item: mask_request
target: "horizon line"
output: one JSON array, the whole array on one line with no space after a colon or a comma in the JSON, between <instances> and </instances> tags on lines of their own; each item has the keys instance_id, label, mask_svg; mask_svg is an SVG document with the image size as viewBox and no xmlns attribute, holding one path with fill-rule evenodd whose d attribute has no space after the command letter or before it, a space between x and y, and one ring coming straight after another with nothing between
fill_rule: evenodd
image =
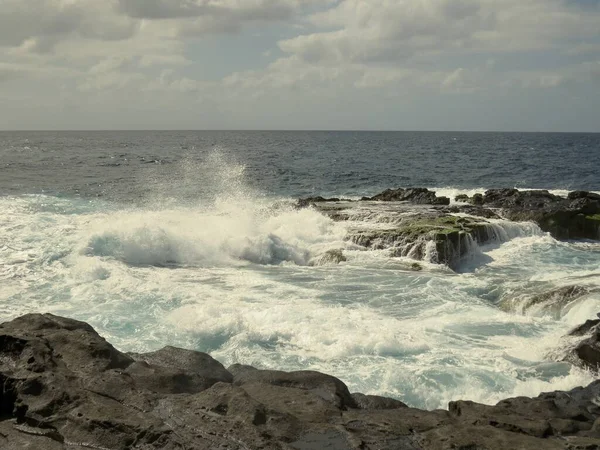
<instances>
[{"instance_id":1,"label":"horizon line","mask_svg":"<svg viewBox=\"0 0 600 450\"><path fill-rule=\"evenodd\" d=\"M378 129L242 129L228 129L224 128L206 129L189 129L185 128L177 129L176 128L170 129L133 128L129 129L124 128L104 129L42 129L0 129L1 133L8 132L327 132L350 133L457 133L507 133L554 134L600 134L600 131L562 131L510 130L423 130Z\"/></svg>"}]
</instances>

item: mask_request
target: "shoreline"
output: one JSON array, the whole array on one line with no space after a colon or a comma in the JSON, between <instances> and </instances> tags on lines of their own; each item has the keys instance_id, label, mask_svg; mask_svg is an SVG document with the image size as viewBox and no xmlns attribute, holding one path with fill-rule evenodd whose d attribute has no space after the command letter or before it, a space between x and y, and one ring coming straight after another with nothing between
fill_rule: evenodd
<instances>
[{"instance_id":1,"label":"shoreline","mask_svg":"<svg viewBox=\"0 0 600 450\"><path fill-rule=\"evenodd\" d=\"M49 314L29 314L0 325L0 379L3 385L0 415L0 443L3 449L27 448L50 450L81 448L112 449L325 449L521 449L591 449L600 447L600 381L565 392L544 393L534 398L521 397L503 400L493 407L463 400L450 402L448 410L427 411L408 407L399 400L350 392L344 382L329 375L312 371L285 372L235 364L227 368L206 353L170 347L144 354L119 352L86 323ZM591 332L597 338L600 320L590 321L574 331L585 337Z\"/></svg>"},{"instance_id":2,"label":"shoreline","mask_svg":"<svg viewBox=\"0 0 600 450\"><path fill-rule=\"evenodd\" d=\"M447 410L424 410L410 407L396 399L350 392L344 381L324 373L312 371L285 372L235 364L227 368L206 353L171 347L148 353L125 353L118 351L87 323L50 314L29 314L0 325L0 381L3 386L0 405L0 448L8 450L26 448L49 450L94 448L98 450L157 449L234 449L366 450L385 449L412 450L459 449L463 450L530 449L600 449L600 380L569 390L543 393L536 397L511 397L491 406L463 400L449 402ZM426 258L434 241L436 262L457 269L461 258L479 244L504 241L495 217L535 222L537 229L560 239L600 239L600 195L579 190L560 198L546 191L490 190L483 195L463 196L458 206L426 189L395 189L358 201L344 202L337 199L310 198L299 201L297 208L311 207L338 222L353 217L348 205L375 205L395 217L405 204L411 211L385 229L354 229L351 239L368 249L384 245L398 256ZM569 333L579 341L564 357L566 361L597 373L600 364L600 320L589 320ZM560 306L591 293L580 286L568 286L531 297L523 308L551 303ZM322 264L337 264L345 262L343 251L328 250ZM423 270L418 264L411 270Z\"/></svg>"}]
</instances>

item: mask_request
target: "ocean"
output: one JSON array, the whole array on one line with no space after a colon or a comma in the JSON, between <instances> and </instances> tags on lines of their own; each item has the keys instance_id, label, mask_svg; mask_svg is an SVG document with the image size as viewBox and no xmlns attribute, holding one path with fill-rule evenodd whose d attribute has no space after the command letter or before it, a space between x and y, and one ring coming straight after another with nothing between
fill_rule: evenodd
<instances>
[{"instance_id":1,"label":"ocean","mask_svg":"<svg viewBox=\"0 0 600 450\"><path fill-rule=\"evenodd\" d=\"M411 270L411 258L394 256L388 249L369 250L349 240L349 230L359 222L376 228L388 222L390 217L358 211L349 221L335 222L313 209L294 209L296 198L321 195L357 199L394 187L426 187L448 197L499 187L548 190L561 196L572 190L600 191L600 134L413 132L128 131L34 132L0 132L0 322L31 312L48 312L87 321L120 350L142 352L172 345L208 352L226 365L237 363L284 370L319 370L341 378L352 391L395 397L412 406L429 409L446 408L449 400L466 399L491 404L507 397L568 389L591 382L596 377L561 360L572 341L562 336L600 311L600 242L559 242L533 225L497 221L503 232L501 242L475 249L456 271L421 260L422 271ZM524 307L533 297L564 286L583 286L589 293L564 305ZM328 250L341 250L347 260L338 264L324 264L322 257Z\"/></svg>"}]
</instances>

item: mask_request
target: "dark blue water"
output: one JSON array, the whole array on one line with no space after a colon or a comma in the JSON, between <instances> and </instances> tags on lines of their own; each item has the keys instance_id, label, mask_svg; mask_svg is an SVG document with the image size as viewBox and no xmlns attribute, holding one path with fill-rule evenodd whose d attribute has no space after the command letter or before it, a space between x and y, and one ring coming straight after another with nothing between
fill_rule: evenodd
<instances>
[{"instance_id":1,"label":"dark blue water","mask_svg":"<svg viewBox=\"0 0 600 450\"><path fill-rule=\"evenodd\" d=\"M310 132L176 131L154 132L136 131L108 132L0 132L0 194L40 193L102 197L127 202L142 198L158 183L178 197L201 195L204 185L202 163L216 148L232 162L244 165L247 183L266 194L295 196L316 195L358 195L369 194L390 187L407 187L412 186L470 188L508 187L600 190L600 134L505 133L415 132ZM177 178L194 176L197 170L197 189L190 193L188 182L185 192L177 192Z\"/></svg>"}]
</instances>

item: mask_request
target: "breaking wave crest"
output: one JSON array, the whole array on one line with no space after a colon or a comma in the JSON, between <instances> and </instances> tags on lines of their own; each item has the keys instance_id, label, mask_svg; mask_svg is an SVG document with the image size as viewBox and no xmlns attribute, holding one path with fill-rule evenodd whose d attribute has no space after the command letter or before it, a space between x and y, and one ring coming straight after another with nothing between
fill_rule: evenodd
<instances>
[{"instance_id":1,"label":"breaking wave crest","mask_svg":"<svg viewBox=\"0 0 600 450\"><path fill-rule=\"evenodd\" d=\"M213 208L207 210L186 208L157 211L131 211L109 214L95 221L82 253L88 256L116 259L131 265L152 265L156 266L185 265L214 266L233 263L239 261L260 264L277 264L288 262L306 266L312 256L330 243L341 239L341 232L330 219L310 210L297 211L292 209L269 211L261 207L254 209L245 205L244 209L225 211Z\"/></svg>"},{"instance_id":2,"label":"breaking wave crest","mask_svg":"<svg viewBox=\"0 0 600 450\"><path fill-rule=\"evenodd\" d=\"M162 181L160 190L147 200L143 208L111 212L91 219L90 226L82 238L86 242L79 253L89 256L115 259L133 265L167 266L172 265L214 266L245 262L267 265L289 263L306 266L312 258L339 244L343 237L344 230L331 220L312 210L295 210L291 202L273 201L248 186L244 179L244 166L237 163L221 150L215 150L201 163L184 161L169 181Z\"/></svg>"}]
</instances>

